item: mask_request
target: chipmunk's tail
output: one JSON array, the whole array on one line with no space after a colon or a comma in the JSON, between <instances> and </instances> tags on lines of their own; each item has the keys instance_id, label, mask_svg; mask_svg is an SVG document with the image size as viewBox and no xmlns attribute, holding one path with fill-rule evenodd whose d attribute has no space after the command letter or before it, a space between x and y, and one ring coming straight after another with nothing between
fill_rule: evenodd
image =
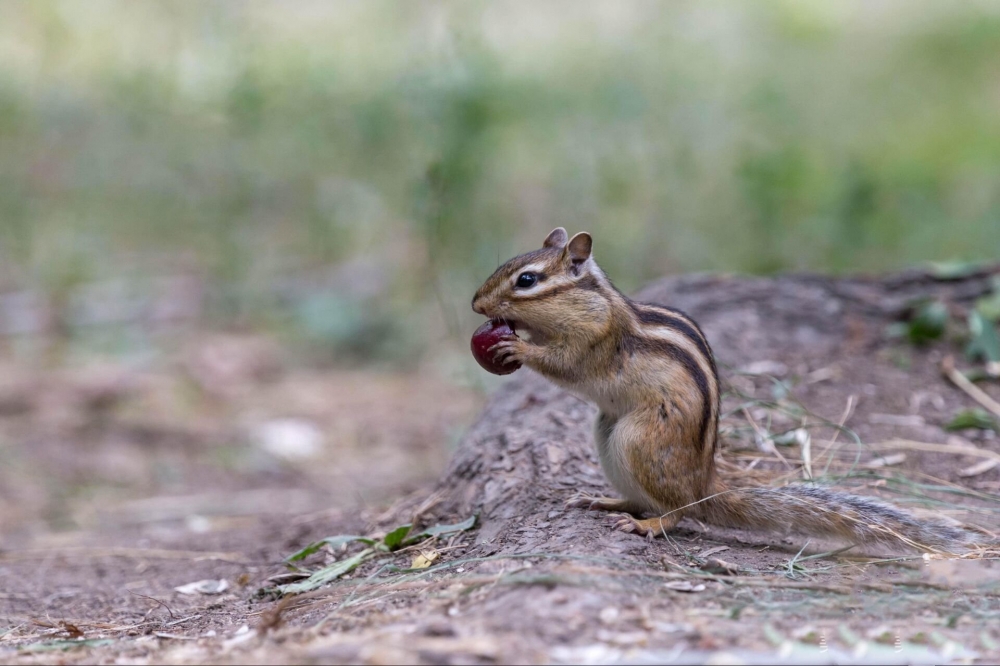
<instances>
[{"instance_id":1,"label":"chipmunk's tail","mask_svg":"<svg viewBox=\"0 0 1000 666\"><path fill-rule=\"evenodd\" d=\"M697 505L696 515L707 522L721 526L763 529L792 529L813 535L838 537L856 543L904 546L926 551L941 550L956 552L986 541L982 535L941 521L920 519L900 509L875 499L846 493L819 486L799 484L777 487L730 488L717 477L711 496Z\"/></svg>"}]
</instances>

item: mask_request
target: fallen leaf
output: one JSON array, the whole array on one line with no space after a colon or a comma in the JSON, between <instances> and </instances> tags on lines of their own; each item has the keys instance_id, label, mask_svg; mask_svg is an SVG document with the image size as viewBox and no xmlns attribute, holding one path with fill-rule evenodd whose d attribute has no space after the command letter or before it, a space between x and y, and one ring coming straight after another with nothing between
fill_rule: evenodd
<instances>
[{"instance_id":1,"label":"fallen leaf","mask_svg":"<svg viewBox=\"0 0 1000 666\"><path fill-rule=\"evenodd\" d=\"M991 470L1000 464L1000 458L987 458L975 464L958 471L957 474L960 477L970 477L979 475Z\"/></svg>"},{"instance_id":2,"label":"fallen leaf","mask_svg":"<svg viewBox=\"0 0 1000 666\"><path fill-rule=\"evenodd\" d=\"M467 530L475 526L477 519L477 515L474 515L459 523L453 524L438 524L424 529L414 533L410 533L409 529L400 536L400 541L394 546L390 545L390 538L398 532L401 532L404 526L399 528L385 537L385 545L392 550L398 547L407 546L427 538L446 535Z\"/></svg>"},{"instance_id":3,"label":"fallen leaf","mask_svg":"<svg viewBox=\"0 0 1000 666\"><path fill-rule=\"evenodd\" d=\"M878 468L897 465L905 461L907 454L901 453L879 457L865 463L864 467L869 468Z\"/></svg>"},{"instance_id":4,"label":"fallen leaf","mask_svg":"<svg viewBox=\"0 0 1000 666\"><path fill-rule=\"evenodd\" d=\"M187 636L162 632L154 632L154 636L162 639L177 640L196 640L199 638L195 637Z\"/></svg>"},{"instance_id":5,"label":"fallen leaf","mask_svg":"<svg viewBox=\"0 0 1000 666\"><path fill-rule=\"evenodd\" d=\"M174 590L182 594L189 595L199 594L212 595L219 594L230 588L227 580L223 579L206 579L173 588Z\"/></svg>"},{"instance_id":6,"label":"fallen leaf","mask_svg":"<svg viewBox=\"0 0 1000 666\"><path fill-rule=\"evenodd\" d=\"M794 445L805 446L810 443L811 437L808 431L803 428L798 428L773 437L772 441L777 445L789 446Z\"/></svg>"},{"instance_id":7,"label":"fallen leaf","mask_svg":"<svg viewBox=\"0 0 1000 666\"><path fill-rule=\"evenodd\" d=\"M709 559L699 568L703 571L718 575L737 575L740 567L715 557Z\"/></svg>"},{"instance_id":8,"label":"fallen leaf","mask_svg":"<svg viewBox=\"0 0 1000 666\"><path fill-rule=\"evenodd\" d=\"M233 635L233 637L223 641L222 646L223 652L230 650L236 646L254 639L258 635L258 631L251 631L248 625L242 625Z\"/></svg>"},{"instance_id":9,"label":"fallen leaf","mask_svg":"<svg viewBox=\"0 0 1000 666\"><path fill-rule=\"evenodd\" d=\"M283 585L292 583L307 579L312 575L308 572L288 572L276 574L267 578L266 581L275 585Z\"/></svg>"},{"instance_id":10,"label":"fallen leaf","mask_svg":"<svg viewBox=\"0 0 1000 666\"><path fill-rule=\"evenodd\" d=\"M400 547L412 528L412 524L404 524L387 533L383 539L383 542L386 548L390 550L394 550Z\"/></svg>"},{"instance_id":11,"label":"fallen leaf","mask_svg":"<svg viewBox=\"0 0 1000 666\"><path fill-rule=\"evenodd\" d=\"M722 545L720 546L714 547L704 551L705 552L700 553L700 557L706 557L729 549L729 546Z\"/></svg>"},{"instance_id":12,"label":"fallen leaf","mask_svg":"<svg viewBox=\"0 0 1000 666\"><path fill-rule=\"evenodd\" d=\"M423 569L427 568L438 558L439 554L436 550L431 550L429 551L423 551L417 554L413 559L411 563L411 569Z\"/></svg>"},{"instance_id":13,"label":"fallen leaf","mask_svg":"<svg viewBox=\"0 0 1000 666\"><path fill-rule=\"evenodd\" d=\"M695 584L687 580L676 580L674 581L668 581L663 585L667 588L676 591L693 593L696 592L700 592L706 589L705 585L700 583Z\"/></svg>"},{"instance_id":14,"label":"fallen leaf","mask_svg":"<svg viewBox=\"0 0 1000 666\"><path fill-rule=\"evenodd\" d=\"M292 461L298 461L316 458L323 450L323 433L316 425L303 419L282 418L269 421L260 425L252 435L260 448L277 457Z\"/></svg>"},{"instance_id":15,"label":"fallen leaf","mask_svg":"<svg viewBox=\"0 0 1000 666\"><path fill-rule=\"evenodd\" d=\"M277 590L282 594L297 594L310 591L351 572L375 553L374 549L368 548L353 556L344 560L336 562L313 573L306 579L302 581L278 586Z\"/></svg>"},{"instance_id":16,"label":"fallen leaf","mask_svg":"<svg viewBox=\"0 0 1000 666\"><path fill-rule=\"evenodd\" d=\"M456 532L463 531L470 529L475 525L478 516L474 515L459 523L442 525L440 524L422 530L418 536L422 537L439 536Z\"/></svg>"},{"instance_id":17,"label":"fallen leaf","mask_svg":"<svg viewBox=\"0 0 1000 666\"><path fill-rule=\"evenodd\" d=\"M921 427L925 425L925 419L918 415L909 415L887 414L874 413L869 416L869 423L876 424L906 427Z\"/></svg>"},{"instance_id":18,"label":"fallen leaf","mask_svg":"<svg viewBox=\"0 0 1000 666\"><path fill-rule=\"evenodd\" d=\"M318 551L324 546L328 546L332 549L336 549L352 542L360 542L369 545L374 545L375 541L369 538L355 535L338 535L325 538L321 540L314 542L297 552L287 557L284 562L291 562L301 560Z\"/></svg>"},{"instance_id":19,"label":"fallen leaf","mask_svg":"<svg viewBox=\"0 0 1000 666\"><path fill-rule=\"evenodd\" d=\"M62 620L59 624L62 629L68 634L70 638L76 639L84 637L84 632L75 625L71 623Z\"/></svg>"}]
</instances>

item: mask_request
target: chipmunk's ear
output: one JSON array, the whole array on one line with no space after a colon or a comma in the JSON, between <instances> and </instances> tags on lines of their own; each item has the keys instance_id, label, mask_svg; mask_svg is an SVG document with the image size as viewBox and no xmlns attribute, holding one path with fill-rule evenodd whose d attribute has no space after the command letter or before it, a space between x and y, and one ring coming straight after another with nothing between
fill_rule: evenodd
<instances>
[{"instance_id":1,"label":"chipmunk's ear","mask_svg":"<svg viewBox=\"0 0 1000 666\"><path fill-rule=\"evenodd\" d=\"M592 249L592 238L588 232L580 232L573 237L568 243L564 252L569 259L573 267L576 268L585 261L590 258Z\"/></svg>"},{"instance_id":2,"label":"chipmunk's ear","mask_svg":"<svg viewBox=\"0 0 1000 666\"><path fill-rule=\"evenodd\" d=\"M557 227L550 232L543 242L543 247L548 248L561 248L566 245L568 238L566 230L561 227Z\"/></svg>"}]
</instances>

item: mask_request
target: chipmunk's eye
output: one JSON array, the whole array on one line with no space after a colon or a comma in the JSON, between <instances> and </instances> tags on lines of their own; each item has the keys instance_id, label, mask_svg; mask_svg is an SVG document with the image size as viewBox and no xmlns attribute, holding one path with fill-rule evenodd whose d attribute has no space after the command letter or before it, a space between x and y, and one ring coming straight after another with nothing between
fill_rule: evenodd
<instances>
[{"instance_id":1,"label":"chipmunk's eye","mask_svg":"<svg viewBox=\"0 0 1000 666\"><path fill-rule=\"evenodd\" d=\"M530 288L536 283L537 277L535 273L529 272L524 272L517 278L516 287L521 288Z\"/></svg>"}]
</instances>

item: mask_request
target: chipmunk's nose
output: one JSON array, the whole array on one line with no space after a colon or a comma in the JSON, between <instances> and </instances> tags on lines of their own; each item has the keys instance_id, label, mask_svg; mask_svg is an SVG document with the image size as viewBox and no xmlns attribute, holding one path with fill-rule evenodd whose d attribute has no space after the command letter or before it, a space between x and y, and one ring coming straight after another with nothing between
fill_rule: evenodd
<instances>
[{"instance_id":1,"label":"chipmunk's nose","mask_svg":"<svg viewBox=\"0 0 1000 666\"><path fill-rule=\"evenodd\" d=\"M473 311L481 315L485 315L486 314L480 302L478 297L473 299L472 303L472 307Z\"/></svg>"}]
</instances>

